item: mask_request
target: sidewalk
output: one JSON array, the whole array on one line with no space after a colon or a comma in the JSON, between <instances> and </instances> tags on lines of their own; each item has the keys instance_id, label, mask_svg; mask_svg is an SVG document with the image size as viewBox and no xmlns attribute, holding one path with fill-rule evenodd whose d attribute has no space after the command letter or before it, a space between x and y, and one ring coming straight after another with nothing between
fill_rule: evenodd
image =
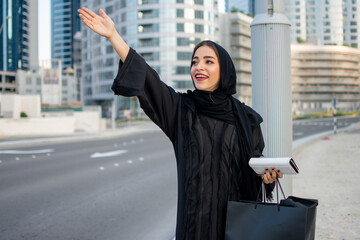
<instances>
[{"instance_id":1,"label":"sidewalk","mask_svg":"<svg viewBox=\"0 0 360 240\"><path fill-rule=\"evenodd\" d=\"M329 239L344 240L360 240L360 134L360 124L356 124L350 128L335 135L333 134L308 143L294 151L293 156L300 170L300 174L293 177L293 195L306 198L314 198L319 200L319 205L317 209L316 236L317 240Z\"/></svg>"}]
</instances>

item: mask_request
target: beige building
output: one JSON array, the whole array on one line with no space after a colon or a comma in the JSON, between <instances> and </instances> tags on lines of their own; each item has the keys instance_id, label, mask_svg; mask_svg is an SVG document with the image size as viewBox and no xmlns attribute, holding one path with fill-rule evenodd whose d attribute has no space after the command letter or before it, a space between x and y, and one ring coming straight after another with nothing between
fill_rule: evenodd
<instances>
[{"instance_id":1,"label":"beige building","mask_svg":"<svg viewBox=\"0 0 360 240\"><path fill-rule=\"evenodd\" d=\"M360 49L342 46L322 46L302 44L295 44L291 46L292 62L292 84L293 114L303 114L331 110L333 98L337 100L337 109L344 111L360 110Z\"/></svg>"},{"instance_id":2,"label":"beige building","mask_svg":"<svg viewBox=\"0 0 360 240\"><path fill-rule=\"evenodd\" d=\"M222 37L220 43L230 54L233 60L237 73L237 97L243 102L251 106L252 99L251 78L251 35L250 24L253 18L241 13L226 13L221 16L220 32Z\"/></svg>"}]
</instances>

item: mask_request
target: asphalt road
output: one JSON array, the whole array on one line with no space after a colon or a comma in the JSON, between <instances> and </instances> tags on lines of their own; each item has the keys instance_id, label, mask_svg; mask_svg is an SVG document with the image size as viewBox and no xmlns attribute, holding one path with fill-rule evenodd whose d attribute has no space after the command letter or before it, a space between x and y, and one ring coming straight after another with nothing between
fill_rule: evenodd
<instances>
[{"instance_id":1,"label":"asphalt road","mask_svg":"<svg viewBox=\"0 0 360 240\"><path fill-rule=\"evenodd\" d=\"M164 135L159 132L153 132L103 140L59 144L4 150L0 150L0 240L21 239L59 239L63 240L70 239L99 239L103 240L120 239L172 239L174 232L176 219L176 166L172 146Z\"/></svg>"},{"instance_id":2,"label":"asphalt road","mask_svg":"<svg viewBox=\"0 0 360 240\"><path fill-rule=\"evenodd\" d=\"M87 240L113 240L172 239L175 230L176 216L176 201L177 195L175 159L172 146L165 135L157 131L112 138L97 140L78 141L70 143L50 143L24 147L1 147L0 152L0 240L36 239ZM294 121L293 130L294 140L321 132L333 130L333 119L322 120L304 120ZM360 117L355 118L339 118L337 124L339 128L348 126L352 123L360 121Z\"/></svg>"},{"instance_id":3,"label":"asphalt road","mask_svg":"<svg viewBox=\"0 0 360 240\"><path fill-rule=\"evenodd\" d=\"M333 131L334 127L334 119L332 118L325 118L323 119L315 119L297 120L293 121L293 140L296 140L322 132ZM336 118L336 122L337 130L350 126L350 125L355 123L360 122L360 116L356 116L358 117L338 117Z\"/></svg>"}]
</instances>

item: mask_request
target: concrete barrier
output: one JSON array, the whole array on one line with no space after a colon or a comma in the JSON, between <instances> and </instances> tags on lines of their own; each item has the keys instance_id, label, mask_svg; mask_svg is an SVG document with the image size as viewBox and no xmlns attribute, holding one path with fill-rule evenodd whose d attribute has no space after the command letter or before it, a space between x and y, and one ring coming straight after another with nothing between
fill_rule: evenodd
<instances>
[{"instance_id":1,"label":"concrete barrier","mask_svg":"<svg viewBox=\"0 0 360 240\"><path fill-rule=\"evenodd\" d=\"M99 112L95 111L89 111L87 112L74 112L75 123L75 127L76 131L81 131L94 133L106 130L105 121L105 119L102 119Z\"/></svg>"},{"instance_id":2,"label":"concrete barrier","mask_svg":"<svg viewBox=\"0 0 360 240\"><path fill-rule=\"evenodd\" d=\"M62 117L40 118L35 118L7 119L9 118L0 119L0 136L43 136L50 135L48 136L73 134L75 131L75 118L72 116L68 117Z\"/></svg>"}]
</instances>

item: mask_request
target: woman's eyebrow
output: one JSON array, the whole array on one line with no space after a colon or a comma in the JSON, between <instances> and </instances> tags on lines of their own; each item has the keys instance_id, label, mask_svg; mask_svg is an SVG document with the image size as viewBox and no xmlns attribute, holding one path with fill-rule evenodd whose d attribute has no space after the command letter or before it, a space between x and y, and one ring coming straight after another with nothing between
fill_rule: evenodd
<instances>
[{"instance_id":1,"label":"woman's eyebrow","mask_svg":"<svg viewBox=\"0 0 360 240\"><path fill-rule=\"evenodd\" d=\"M205 56L202 58L208 58L215 59L215 57L211 56ZM199 59L199 57L198 56L194 56L193 59Z\"/></svg>"}]
</instances>

